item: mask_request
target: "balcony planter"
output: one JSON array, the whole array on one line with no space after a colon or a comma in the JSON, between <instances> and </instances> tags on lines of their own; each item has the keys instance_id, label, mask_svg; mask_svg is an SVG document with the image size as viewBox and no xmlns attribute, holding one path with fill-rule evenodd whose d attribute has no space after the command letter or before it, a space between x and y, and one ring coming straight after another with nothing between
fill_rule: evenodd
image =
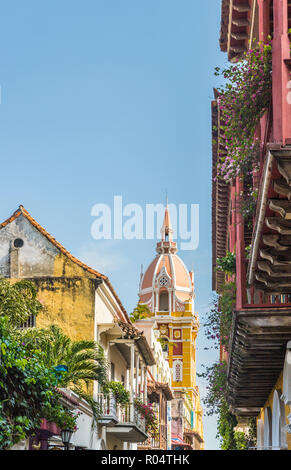
<instances>
[{"instance_id":1,"label":"balcony planter","mask_svg":"<svg viewBox=\"0 0 291 470\"><path fill-rule=\"evenodd\" d=\"M44 430L47 431L53 435L60 435L60 428L53 422L51 422L45 419L43 419L41 423L40 430Z\"/></svg>"}]
</instances>

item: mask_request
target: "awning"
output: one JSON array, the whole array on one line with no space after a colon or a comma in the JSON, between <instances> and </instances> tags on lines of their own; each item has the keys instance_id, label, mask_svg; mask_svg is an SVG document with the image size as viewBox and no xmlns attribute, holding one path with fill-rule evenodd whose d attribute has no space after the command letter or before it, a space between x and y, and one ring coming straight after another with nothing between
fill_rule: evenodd
<instances>
[{"instance_id":1,"label":"awning","mask_svg":"<svg viewBox=\"0 0 291 470\"><path fill-rule=\"evenodd\" d=\"M190 448L192 448L192 446L191 445L187 443L178 436L176 435L172 435L171 442L172 445L181 446L185 447L186 446Z\"/></svg>"}]
</instances>

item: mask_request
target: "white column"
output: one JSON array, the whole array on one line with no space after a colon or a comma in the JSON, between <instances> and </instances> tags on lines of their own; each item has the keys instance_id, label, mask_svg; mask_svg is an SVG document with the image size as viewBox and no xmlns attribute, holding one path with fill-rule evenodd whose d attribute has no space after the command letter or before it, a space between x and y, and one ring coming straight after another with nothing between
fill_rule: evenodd
<instances>
[{"instance_id":1,"label":"white column","mask_svg":"<svg viewBox=\"0 0 291 470\"><path fill-rule=\"evenodd\" d=\"M155 315L159 309L158 300L158 290L155 290Z\"/></svg>"},{"instance_id":2,"label":"white column","mask_svg":"<svg viewBox=\"0 0 291 470\"><path fill-rule=\"evenodd\" d=\"M136 361L136 380L135 393L135 397L138 397L139 395L138 391L139 375L139 368L140 358L138 353L137 352Z\"/></svg>"},{"instance_id":3,"label":"white column","mask_svg":"<svg viewBox=\"0 0 291 470\"><path fill-rule=\"evenodd\" d=\"M144 366L144 403L147 404L147 368L148 367Z\"/></svg>"},{"instance_id":4,"label":"white column","mask_svg":"<svg viewBox=\"0 0 291 470\"><path fill-rule=\"evenodd\" d=\"M107 448L107 441L106 437L107 433L106 426L102 426L101 431L101 437L104 441L105 445L106 450Z\"/></svg>"},{"instance_id":5,"label":"white column","mask_svg":"<svg viewBox=\"0 0 291 470\"><path fill-rule=\"evenodd\" d=\"M109 365L109 380L111 380L111 364L110 355L111 357L110 352L110 348L111 346L109 341L108 343L107 352L106 356L108 357L106 358Z\"/></svg>"},{"instance_id":6,"label":"white column","mask_svg":"<svg viewBox=\"0 0 291 470\"><path fill-rule=\"evenodd\" d=\"M143 398L143 403L144 401L144 384L145 386L144 381L144 365L142 361L141 366L141 387Z\"/></svg>"},{"instance_id":7,"label":"white column","mask_svg":"<svg viewBox=\"0 0 291 470\"><path fill-rule=\"evenodd\" d=\"M134 407L133 403L134 397L134 364L135 352L135 348L134 341L130 346L130 400L131 404L130 409L130 418L132 423L134 419Z\"/></svg>"}]
</instances>

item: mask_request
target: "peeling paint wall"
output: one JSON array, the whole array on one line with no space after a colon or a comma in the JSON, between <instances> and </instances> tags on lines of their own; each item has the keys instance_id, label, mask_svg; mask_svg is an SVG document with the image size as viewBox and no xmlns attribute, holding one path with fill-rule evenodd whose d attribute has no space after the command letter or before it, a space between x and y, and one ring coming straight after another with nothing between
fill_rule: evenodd
<instances>
[{"instance_id":1,"label":"peeling paint wall","mask_svg":"<svg viewBox=\"0 0 291 470\"><path fill-rule=\"evenodd\" d=\"M11 265L17 259L18 269L14 267L12 281L25 278L33 280L39 288L38 297L45 307L36 319L36 327L45 327L53 323L58 324L63 330L68 335L73 339L94 339L95 288L95 278L61 252L22 215L0 230L0 274L10 279ZM15 249L14 244L15 239L20 239L24 242L22 247ZM17 252L17 256L11 257L11 251Z\"/></svg>"}]
</instances>

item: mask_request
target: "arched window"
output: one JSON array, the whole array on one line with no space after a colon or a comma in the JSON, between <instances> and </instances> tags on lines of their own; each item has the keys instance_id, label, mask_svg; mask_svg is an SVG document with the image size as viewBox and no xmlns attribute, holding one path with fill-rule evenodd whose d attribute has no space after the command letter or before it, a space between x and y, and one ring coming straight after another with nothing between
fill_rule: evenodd
<instances>
[{"instance_id":1,"label":"arched window","mask_svg":"<svg viewBox=\"0 0 291 470\"><path fill-rule=\"evenodd\" d=\"M175 360L173 363L173 381L176 382L182 382L183 369L182 368L182 361L180 360Z\"/></svg>"},{"instance_id":2,"label":"arched window","mask_svg":"<svg viewBox=\"0 0 291 470\"><path fill-rule=\"evenodd\" d=\"M280 400L281 395L281 391L275 390L273 399L272 414L272 447L274 450L278 450L286 448L286 433L284 429L286 424L285 419L285 407L281 399Z\"/></svg>"},{"instance_id":3,"label":"arched window","mask_svg":"<svg viewBox=\"0 0 291 470\"><path fill-rule=\"evenodd\" d=\"M265 407L264 416L264 447L267 448L271 448L272 444L272 413L270 407L266 408Z\"/></svg>"},{"instance_id":4,"label":"arched window","mask_svg":"<svg viewBox=\"0 0 291 470\"><path fill-rule=\"evenodd\" d=\"M164 291L160 293L159 300L159 311L169 311L169 296L167 291Z\"/></svg>"}]
</instances>

